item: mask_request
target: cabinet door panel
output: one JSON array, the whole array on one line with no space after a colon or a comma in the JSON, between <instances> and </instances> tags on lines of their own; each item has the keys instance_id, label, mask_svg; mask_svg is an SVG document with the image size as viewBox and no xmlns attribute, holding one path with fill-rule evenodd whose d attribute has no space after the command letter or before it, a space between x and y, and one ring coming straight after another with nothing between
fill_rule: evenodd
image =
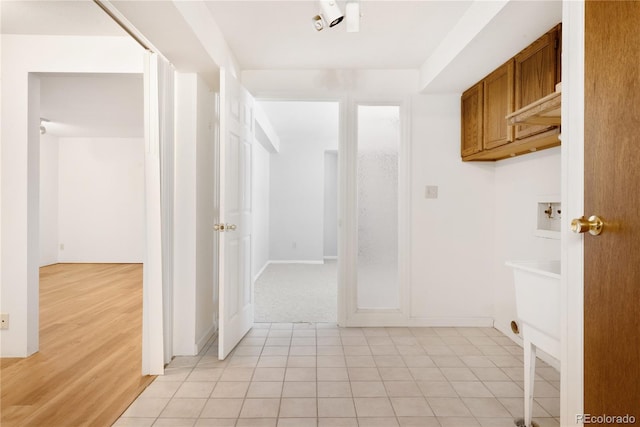
<instances>
[{"instance_id":1,"label":"cabinet door panel","mask_svg":"<svg viewBox=\"0 0 640 427\"><path fill-rule=\"evenodd\" d=\"M483 99L483 83L480 82L463 93L461 100L462 119L461 134L461 155L464 157L478 152L482 150Z\"/></svg>"},{"instance_id":2,"label":"cabinet door panel","mask_svg":"<svg viewBox=\"0 0 640 427\"><path fill-rule=\"evenodd\" d=\"M490 149L506 144L514 140L514 133L513 126L508 126L505 116L513 111L514 73L514 60L510 60L485 78L484 83L484 109L483 132L483 145L484 149Z\"/></svg>"},{"instance_id":3,"label":"cabinet door panel","mask_svg":"<svg viewBox=\"0 0 640 427\"><path fill-rule=\"evenodd\" d=\"M554 92L556 80L556 49L557 31L554 29L533 43L515 57L515 109L517 110ZM516 139L520 139L549 130L554 126L534 125L518 125L516 129Z\"/></svg>"}]
</instances>

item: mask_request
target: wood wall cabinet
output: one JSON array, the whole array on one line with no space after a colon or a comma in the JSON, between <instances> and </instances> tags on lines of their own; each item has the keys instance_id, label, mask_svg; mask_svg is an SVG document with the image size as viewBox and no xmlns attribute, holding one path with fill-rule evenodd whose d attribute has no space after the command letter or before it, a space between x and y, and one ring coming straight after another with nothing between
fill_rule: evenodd
<instances>
[{"instance_id":1,"label":"wood wall cabinet","mask_svg":"<svg viewBox=\"0 0 640 427\"><path fill-rule=\"evenodd\" d=\"M518 110L547 96L555 91L555 86L559 78L559 73L557 73L558 57L557 52L559 48L558 26L550 31L515 56L515 110ZM517 125L515 132L516 139L521 139L550 130L553 126L527 125Z\"/></svg>"},{"instance_id":2,"label":"wood wall cabinet","mask_svg":"<svg viewBox=\"0 0 640 427\"><path fill-rule=\"evenodd\" d=\"M471 155L482 151L483 119L483 82L480 82L464 92L461 99L462 128L461 129L461 152L463 157Z\"/></svg>"},{"instance_id":3,"label":"wood wall cabinet","mask_svg":"<svg viewBox=\"0 0 640 427\"><path fill-rule=\"evenodd\" d=\"M505 118L555 92L556 85L560 80L559 57L560 41L560 25L558 25L483 79L463 93L461 100L462 131L461 136L461 156L464 161L479 160L497 160L559 145L559 127L546 121L532 122L545 124L523 124L513 125Z\"/></svg>"},{"instance_id":4,"label":"wood wall cabinet","mask_svg":"<svg viewBox=\"0 0 640 427\"><path fill-rule=\"evenodd\" d=\"M509 126L505 116L514 111L514 63L513 58L486 77L483 81L484 91L483 114L483 150L499 147L514 140L514 131L513 126Z\"/></svg>"}]
</instances>

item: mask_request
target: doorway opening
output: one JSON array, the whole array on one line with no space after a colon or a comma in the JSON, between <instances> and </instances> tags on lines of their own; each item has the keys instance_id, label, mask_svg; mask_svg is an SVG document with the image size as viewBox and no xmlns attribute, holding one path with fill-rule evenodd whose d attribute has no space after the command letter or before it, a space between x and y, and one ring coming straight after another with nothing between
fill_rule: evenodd
<instances>
[{"instance_id":1,"label":"doorway opening","mask_svg":"<svg viewBox=\"0 0 640 427\"><path fill-rule=\"evenodd\" d=\"M144 141L143 74L48 74L40 74L40 113L41 118L40 159L40 266L61 263L142 263L144 255Z\"/></svg>"},{"instance_id":2,"label":"doorway opening","mask_svg":"<svg viewBox=\"0 0 640 427\"><path fill-rule=\"evenodd\" d=\"M340 106L338 102L318 101L261 101L257 103L264 112L275 134L270 143L266 143L258 136L253 158L253 228L254 234L252 272L255 301L255 322L294 322L337 323L338 253L338 149L340 121Z\"/></svg>"},{"instance_id":3,"label":"doorway opening","mask_svg":"<svg viewBox=\"0 0 640 427\"><path fill-rule=\"evenodd\" d=\"M39 240L34 247L39 248L39 352L32 357L15 360L3 386L3 403L6 408L19 407L30 396L40 396L31 402L31 410L12 420L21 425L61 423L109 425L153 379L141 375L142 345L142 264L145 250L144 229L144 127L142 74L31 73L29 86L31 107L41 116L40 141L35 151L39 156L39 185L37 189L39 200L35 221L39 221ZM101 399L105 388L110 388L114 399ZM34 380L33 371L45 372ZM95 403L88 406L87 399Z\"/></svg>"}]
</instances>

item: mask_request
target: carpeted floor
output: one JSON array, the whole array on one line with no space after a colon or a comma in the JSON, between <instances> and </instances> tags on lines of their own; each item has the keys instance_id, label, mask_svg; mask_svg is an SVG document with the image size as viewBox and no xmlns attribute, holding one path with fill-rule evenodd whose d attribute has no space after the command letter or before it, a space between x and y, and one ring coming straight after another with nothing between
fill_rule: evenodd
<instances>
[{"instance_id":1,"label":"carpeted floor","mask_svg":"<svg viewBox=\"0 0 640 427\"><path fill-rule=\"evenodd\" d=\"M323 264L270 264L255 283L255 322L336 322L337 288L337 264L334 260Z\"/></svg>"}]
</instances>

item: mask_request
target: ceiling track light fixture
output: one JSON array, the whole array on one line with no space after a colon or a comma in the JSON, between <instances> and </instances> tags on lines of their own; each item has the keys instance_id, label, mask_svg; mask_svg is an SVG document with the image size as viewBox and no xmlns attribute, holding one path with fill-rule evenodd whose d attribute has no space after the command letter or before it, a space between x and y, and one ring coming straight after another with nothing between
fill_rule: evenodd
<instances>
[{"instance_id":1,"label":"ceiling track light fixture","mask_svg":"<svg viewBox=\"0 0 640 427\"><path fill-rule=\"evenodd\" d=\"M360 20L361 16L360 7L360 0L355 0L353 1L348 1L346 4L345 9L346 25L347 25L346 32L359 32L360 28Z\"/></svg>"},{"instance_id":2,"label":"ceiling track light fixture","mask_svg":"<svg viewBox=\"0 0 640 427\"><path fill-rule=\"evenodd\" d=\"M337 3L337 0L318 0L320 9L320 13L312 18L315 30L319 31L323 30L325 26L332 27L336 26L346 18L347 26L347 32L359 32L360 10L360 5L359 0L350 0L346 2L345 14L343 14Z\"/></svg>"}]
</instances>

